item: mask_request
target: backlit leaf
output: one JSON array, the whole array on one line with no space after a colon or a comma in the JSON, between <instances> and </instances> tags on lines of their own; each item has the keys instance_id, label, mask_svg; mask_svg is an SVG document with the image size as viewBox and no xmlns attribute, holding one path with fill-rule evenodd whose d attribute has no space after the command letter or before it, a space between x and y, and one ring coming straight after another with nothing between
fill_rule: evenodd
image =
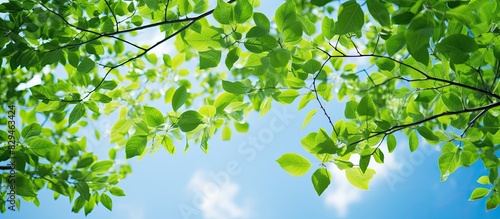
<instances>
[{"instance_id":1,"label":"backlit leaf","mask_svg":"<svg viewBox=\"0 0 500 219\"><path fill-rule=\"evenodd\" d=\"M311 163L304 157L298 154L292 153L288 153L281 156L281 157L276 160L281 167L291 175L294 176L299 176L303 175L308 172L311 166Z\"/></svg>"}]
</instances>

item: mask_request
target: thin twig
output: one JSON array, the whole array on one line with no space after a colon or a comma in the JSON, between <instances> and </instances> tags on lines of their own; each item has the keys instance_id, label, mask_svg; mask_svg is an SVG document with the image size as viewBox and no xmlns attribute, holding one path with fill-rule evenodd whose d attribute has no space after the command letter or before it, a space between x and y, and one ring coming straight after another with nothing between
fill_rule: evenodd
<instances>
[{"instance_id":1,"label":"thin twig","mask_svg":"<svg viewBox=\"0 0 500 219\"><path fill-rule=\"evenodd\" d=\"M119 25L117 18L110 5L108 1L106 0L104 0L113 17L115 21L116 31L119 31L119 28L118 23Z\"/></svg>"}]
</instances>

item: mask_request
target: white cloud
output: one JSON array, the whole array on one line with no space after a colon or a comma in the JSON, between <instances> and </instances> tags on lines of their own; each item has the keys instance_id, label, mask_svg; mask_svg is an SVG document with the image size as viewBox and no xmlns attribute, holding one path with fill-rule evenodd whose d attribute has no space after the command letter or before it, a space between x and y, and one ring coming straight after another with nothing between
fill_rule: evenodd
<instances>
[{"instance_id":1,"label":"white cloud","mask_svg":"<svg viewBox=\"0 0 500 219\"><path fill-rule=\"evenodd\" d=\"M332 176L332 189L325 191L325 204L334 208L338 217L347 217L349 208L353 203L360 202L365 191L359 189L351 185L346 179L345 172L340 170L335 166L331 166L330 169ZM390 173L398 170L403 166L395 158L395 153L390 154L385 150L386 146L382 144L381 148L385 155L384 164L379 164L371 161L369 168L375 169L376 173L369 185L372 190L374 185L381 181ZM359 155L352 155L350 161L356 164L359 160Z\"/></svg>"},{"instance_id":2,"label":"white cloud","mask_svg":"<svg viewBox=\"0 0 500 219\"><path fill-rule=\"evenodd\" d=\"M209 177L204 171L196 171L192 177L187 187L192 190L196 195L195 199L201 200L196 208L198 207L205 219L236 219L249 218L250 214L249 207L248 205L241 205L235 202L234 198L237 196L240 188L238 184L231 182L229 177L225 180L221 180L220 177L216 179Z\"/></svg>"}]
</instances>

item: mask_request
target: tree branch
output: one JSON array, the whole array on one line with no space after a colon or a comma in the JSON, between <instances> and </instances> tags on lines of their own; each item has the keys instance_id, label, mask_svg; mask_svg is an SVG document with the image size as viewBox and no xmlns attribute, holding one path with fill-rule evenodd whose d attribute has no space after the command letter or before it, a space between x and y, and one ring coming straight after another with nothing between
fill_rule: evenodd
<instances>
[{"instance_id":1,"label":"tree branch","mask_svg":"<svg viewBox=\"0 0 500 219\"><path fill-rule=\"evenodd\" d=\"M316 99L319 105L326 117L327 117L328 121L332 127L333 130L337 137L338 137L339 134L338 133L335 129L334 125L330 117L322 103L319 97L319 95L317 91L316 82L317 78L323 69L326 64L330 59L331 58L327 58L327 59L322 65L318 72L313 79L313 84L312 82L313 89L312 91L314 92Z\"/></svg>"},{"instance_id":2,"label":"tree branch","mask_svg":"<svg viewBox=\"0 0 500 219\"><path fill-rule=\"evenodd\" d=\"M378 132L372 132L370 136L369 137L358 140L349 144L349 146L352 146L380 135L387 135L401 130L407 128L425 123L430 121L444 116L457 115L461 114L466 113L481 111L485 111L485 112L492 108L500 106L500 102L495 102L497 103L492 103L484 106L473 108L465 109L457 111L450 111L437 114L421 120L410 123L399 125L394 126L386 130Z\"/></svg>"},{"instance_id":3,"label":"tree branch","mask_svg":"<svg viewBox=\"0 0 500 219\"><path fill-rule=\"evenodd\" d=\"M116 16L111 7L108 1L109 0L104 0L113 17L115 21L116 31L119 31L119 23Z\"/></svg>"},{"instance_id":4,"label":"tree branch","mask_svg":"<svg viewBox=\"0 0 500 219\"><path fill-rule=\"evenodd\" d=\"M115 39L123 42L133 46L140 49L144 50L143 48L128 41L115 36L113 36L117 34L104 34L94 31L82 28L72 24L68 21L60 14L50 9L46 6L43 4L39 4L43 7L50 12L57 16L61 19L69 26L78 30L85 32L91 33L97 35L97 37L95 37L81 43L75 44L70 44L63 47L57 49L59 49L69 47L79 46L89 42L94 41L103 37L107 37ZM117 32L112 32L114 33L121 32L119 31L115 31Z\"/></svg>"},{"instance_id":5,"label":"tree branch","mask_svg":"<svg viewBox=\"0 0 500 219\"><path fill-rule=\"evenodd\" d=\"M488 95L497 99L500 100L500 95L498 95L492 92L482 89L465 84L460 83L444 79L431 76L417 68L413 66L391 57L381 55L371 54L367 54L349 55L341 53L341 55L332 55L328 53L326 54L330 57L328 58L351 58L372 57L388 59L392 61L416 71L421 74L426 78L424 79L430 80L447 83L451 85L453 85L471 90ZM340 52L336 47L333 48L337 51Z\"/></svg>"},{"instance_id":6,"label":"tree branch","mask_svg":"<svg viewBox=\"0 0 500 219\"><path fill-rule=\"evenodd\" d=\"M81 28L70 23L61 15L50 9L45 5L41 4L44 8L59 17L69 26L82 31L92 33L98 36L85 42L76 45L82 45L91 41L96 40L102 37L110 37L124 42L135 46L143 50L141 53L122 62L109 68L102 79L96 86L96 87L87 93L83 98L76 100L68 100L60 99L56 101L59 101L73 103L80 102L89 97L93 93L98 90L112 70L120 67L144 55L159 45L170 39L185 30L197 21L210 15L214 12L214 8L198 16L190 18L179 19L170 21L167 20L151 24L129 29L124 30L120 30L110 33L101 33L94 31ZM143 48L115 36L113 35L124 33L140 30L166 24L176 23L189 21L190 22L181 28L148 48ZM230 0L226 3L231 3L235 2L235 0ZM75 46L73 45L67 45L64 47Z\"/></svg>"}]
</instances>

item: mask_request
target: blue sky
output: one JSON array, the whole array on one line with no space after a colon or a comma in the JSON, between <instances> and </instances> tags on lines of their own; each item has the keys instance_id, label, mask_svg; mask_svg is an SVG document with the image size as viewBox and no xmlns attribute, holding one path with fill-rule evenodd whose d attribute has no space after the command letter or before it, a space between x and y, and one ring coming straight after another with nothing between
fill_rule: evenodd
<instances>
[{"instance_id":1,"label":"blue sky","mask_svg":"<svg viewBox=\"0 0 500 219\"><path fill-rule=\"evenodd\" d=\"M487 174L480 161L469 168L461 168L451 175L447 181L441 183L437 162L440 153L438 147L427 145L421 140L421 144L416 152L410 154L406 138L398 136L398 147L393 154L386 153L386 164L371 166L378 172L370 184L370 191L362 191L350 185L345 178L344 172L331 168L333 181L322 196L318 197L312 186L310 176L319 163L302 149L300 141L307 133L329 125L319 111L307 128L301 130L303 118L308 111L319 106L313 102L304 109L297 112L297 103L285 106L275 103L271 112L261 118L255 113L249 114L250 129L248 133L240 134L234 132L231 141L221 141L219 135L209 141L210 150L206 155L193 144L187 154L181 154L184 145L180 144L178 152L174 157L161 150L153 156L146 155L140 162L136 158L126 161L132 164L133 173L118 184L126 193L126 197L113 197L113 211L111 212L102 206L97 206L87 218L126 219L143 219L166 218L235 219L254 218L265 219L288 218L500 218L500 211L485 212L485 200L471 202L467 201L471 192L480 185L475 182L480 176ZM39 195L41 206L36 208L32 203L22 202L21 212L8 212L5 218L85 218L83 210L77 214L71 213L71 206L65 196L54 202L52 192L44 188ZM294 152L304 155L313 162L313 168L303 177L291 177L274 161L286 152ZM100 141L90 138L94 133L89 131L88 148L104 156L112 145L108 144L107 131L114 123L109 118L99 121L91 127L98 129L103 137ZM342 119L344 103L329 102L326 106L334 120ZM263 1L259 10L272 15L281 1Z\"/></svg>"}]
</instances>

